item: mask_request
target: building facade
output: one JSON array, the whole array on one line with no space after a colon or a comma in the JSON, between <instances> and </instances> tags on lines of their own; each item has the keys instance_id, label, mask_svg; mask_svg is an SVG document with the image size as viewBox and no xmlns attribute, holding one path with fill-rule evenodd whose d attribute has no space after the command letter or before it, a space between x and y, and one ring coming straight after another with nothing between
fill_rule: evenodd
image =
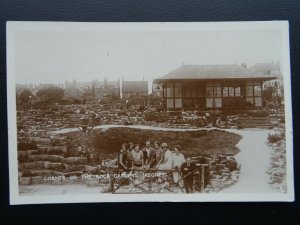
<instances>
[{"instance_id":1,"label":"building facade","mask_svg":"<svg viewBox=\"0 0 300 225\"><path fill-rule=\"evenodd\" d=\"M256 108L262 107L262 90L264 82L270 80L277 78L272 75L266 75L261 72L256 71L243 65L242 66L236 65L183 65L177 69L155 80L154 83L159 84L163 90L163 98L167 109L175 110L178 109L194 109L198 110L211 109L221 109L240 100L246 101Z\"/></svg>"},{"instance_id":2,"label":"building facade","mask_svg":"<svg viewBox=\"0 0 300 225\"><path fill-rule=\"evenodd\" d=\"M65 84L65 92L69 93L70 97L83 97L84 93L88 93L89 94L93 97L99 99L103 98L104 97L113 95L119 98L120 98L120 83L119 79L116 81L109 81L105 78L104 81L100 81L96 80L89 82L78 82L75 80L72 82L66 81Z\"/></svg>"},{"instance_id":3,"label":"building facade","mask_svg":"<svg viewBox=\"0 0 300 225\"><path fill-rule=\"evenodd\" d=\"M148 81L124 81L123 79L122 84L122 98L130 98L136 96L147 96L148 94Z\"/></svg>"},{"instance_id":4,"label":"building facade","mask_svg":"<svg viewBox=\"0 0 300 225\"><path fill-rule=\"evenodd\" d=\"M272 95L274 98L277 97L283 97L284 90L283 83L283 78L280 69L279 62L276 63L272 62L270 63L257 63L252 67L250 67L256 71L261 72L266 75L271 75L276 77L276 79L267 81L264 83L263 88L265 90L269 89L272 90Z\"/></svg>"}]
</instances>

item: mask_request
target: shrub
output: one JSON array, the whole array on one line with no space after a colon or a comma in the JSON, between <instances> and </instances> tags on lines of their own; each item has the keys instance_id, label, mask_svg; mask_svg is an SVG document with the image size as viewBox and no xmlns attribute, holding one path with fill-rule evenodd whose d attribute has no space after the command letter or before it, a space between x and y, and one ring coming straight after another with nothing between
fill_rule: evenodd
<instances>
[{"instance_id":1,"label":"shrub","mask_svg":"<svg viewBox=\"0 0 300 225\"><path fill-rule=\"evenodd\" d=\"M181 116L182 115L181 111L170 111L169 114L169 116Z\"/></svg>"},{"instance_id":2,"label":"shrub","mask_svg":"<svg viewBox=\"0 0 300 225\"><path fill-rule=\"evenodd\" d=\"M226 98L228 99L224 99L223 108L223 110L227 111L236 110L248 110L254 107L253 106L250 102L249 102L243 99L239 98Z\"/></svg>"},{"instance_id":3,"label":"shrub","mask_svg":"<svg viewBox=\"0 0 300 225\"><path fill-rule=\"evenodd\" d=\"M250 111L246 114L248 114L248 116L257 117L265 117L269 116L269 113L266 111L261 110L259 111Z\"/></svg>"},{"instance_id":4,"label":"shrub","mask_svg":"<svg viewBox=\"0 0 300 225\"><path fill-rule=\"evenodd\" d=\"M226 117L236 115L243 115L247 114L248 110L222 110L222 116Z\"/></svg>"},{"instance_id":5,"label":"shrub","mask_svg":"<svg viewBox=\"0 0 300 225\"><path fill-rule=\"evenodd\" d=\"M169 118L169 116L164 113L150 112L144 114L144 119L147 121L152 121L160 123L167 122Z\"/></svg>"},{"instance_id":6,"label":"shrub","mask_svg":"<svg viewBox=\"0 0 300 225\"><path fill-rule=\"evenodd\" d=\"M268 142L271 143L275 143L284 139L284 134L280 133L282 134L268 134Z\"/></svg>"}]
</instances>

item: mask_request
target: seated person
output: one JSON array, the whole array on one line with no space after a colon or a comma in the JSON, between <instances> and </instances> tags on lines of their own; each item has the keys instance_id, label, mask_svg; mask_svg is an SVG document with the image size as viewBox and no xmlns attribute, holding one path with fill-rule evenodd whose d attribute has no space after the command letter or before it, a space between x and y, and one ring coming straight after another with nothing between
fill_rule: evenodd
<instances>
[{"instance_id":1,"label":"seated person","mask_svg":"<svg viewBox=\"0 0 300 225\"><path fill-rule=\"evenodd\" d=\"M138 144L136 144L134 148L135 149L131 151L131 155L133 162L133 166L137 168L144 168L144 156L143 152L140 149Z\"/></svg>"},{"instance_id":2,"label":"seated person","mask_svg":"<svg viewBox=\"0 0 300 225\"><path fill-rule=\"evenodd\" d=\"M163 161L157 165L158 170L170 170L172 169L173 159L172 153L168 148L168 147L167 143L162 143L162 149L164 153Z\"/></svg>"},{"instance_id":3,"label":"seated person","mask_svg":"<svg viewBox=\"0 0 300 225\"><path fill-rule=\"evenodd\" d=\"M155 162L154 162L156 166L162 163L164 159L164 152L161 148L160 144L157 140L154 145L155 153Z\"/></svg>"},{"instance_id":4,"label":"seated person","mask_svg":"<svg viewBox=\"0 0 300 225\"><path fill-rule=\"evenodd\" d=\"M126 146L125 142L122 146L122 147L119 154L118 159L119 170L122 171L128 171L132 166L130 161L128 155L126 147Z\"/></svg>"},{"instance_id":5,"label":"seated person","mask_svg":"<svg viewBox=\"0 0 300 225\"><path fill-rule=\"evenodd\" d=\"M149 141L146 142L146 147L142 150L144 155L144 159L145 165L148 170L148 168L152 168L154 167L155 159L155 149L151 147L151 142Z\"/></svg>"},{"instance_id":6,"label":"seated person","mask_svg":"<svg viewBox=\"0 0 300 225\"><path fill-rule=\"evenodd\" d=\"M176 170L173 173L173 177L174 181L176 184L178 183L180 187L183 187L184 185L182 178L180 174L181 168L183 164L184 162L185 164L185 159L183 153L182 155L181 150L179 146L177 146L174 148L173 161L173 168Z\"/></svg>"}]
</instances>

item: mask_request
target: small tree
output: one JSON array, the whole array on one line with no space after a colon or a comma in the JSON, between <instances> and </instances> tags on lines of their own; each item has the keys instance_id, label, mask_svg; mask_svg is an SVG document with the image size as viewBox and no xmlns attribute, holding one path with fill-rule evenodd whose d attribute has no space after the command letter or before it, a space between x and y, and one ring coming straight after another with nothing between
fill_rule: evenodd
<instances>
[{"instance_id":1,"label":"small tree","mask_svg":"<svg viewBox=\"0 0 300 225\"><path fill-rule=\"evenodd\" d=\"M50 87L49 87L41 89L37 92L36 96L42 98L49 103L53 103L59 101L63 98L64 94L64 90L61 88L54 86Z\"/></svg>"},{"instance_id":2,"label":"small tree","mask_svg":"<svg viewBox=\"0 0 300 225\"><path fill-rule=\"evenodd\" d=\"M22 104L26 103L25 104L29 103L30 100L33 95L31 91L29 89L25 89L20 93L19 98L19 102Z\"/></svg>"},{"instance_id":3,"label":"small tree","mask_svg":"<svg viewBox=\"0 0 300 225\"><path fill-rule=\"evenodd\" d=\"M273 99L273 95L274 89L271 85L270 87L268 87L262 91L262 95L264 99L268 101L272 101Z\"/></svg>"}]
</instances>

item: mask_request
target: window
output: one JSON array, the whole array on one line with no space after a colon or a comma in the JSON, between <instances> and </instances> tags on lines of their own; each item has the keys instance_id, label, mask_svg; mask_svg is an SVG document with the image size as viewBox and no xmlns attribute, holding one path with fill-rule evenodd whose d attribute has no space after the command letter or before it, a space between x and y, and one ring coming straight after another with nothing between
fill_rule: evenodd
<instances>
[{"instance_id":1,"label":"window","mask_svg":"<svg viewBox=\"0 0 300 225\"><path fill-rule=\"evenodd\" d=\"M230 87L228 88L229 90L229 97L234 97L234 87Z\"/></svg>"},{"instance_id":2,"label":"window","mask_svg":"<svg viewBox=\"0 0 300 225\"><path fill-rule=\"evenodd\" d=\"M174 104L173 99L167 99L167 108L173 108L174 107L173 104Z\"/></svg>"},{"instance_id":3,"label":"window","mask_svg":"<svg viewBox=\"0 0 300 225\"><path fill-rule=\"evenodd\" d=\"M182 108L182 99L175 99L175 108Z\"/></svg>"},{"instance_id":4,"label":"window","mask_svg":"<svg viewBox=\"0 0 300 225\"><path fill-rule=\"evenodd\" d=\"M261 90L261 86L255 86L254 89L254 95L257 96L261 96L262 91Z\"/></svg>"},{"instance_id":5,"label":"window","mask_svg":"<svg viewBox=\"0 0 300 225\"><path fill-rule=\"evenodd\" d=\"M182 97L181 90L181 86L175 86L175 98L181 98Z\"/></svg>"},{"instance_id":6,"label":"window","mask_svg":"<svg viewBox=\"0 0 300 225\"><path fill-rule=\"evenodd\" d=\"M223 87L222 90L223 97L240 97L241 95L241 88L239 87L230 86L226 87Z\"/></svg>"},{"instance_id":7,"label":"window","mask_svg":"<svg viewBox=\"0 0 300 225\"><path fill-rule=\"evenodd\" d=\"M221 107L222 105L221 101L222 103L221 98L215 98L214 100L215 104L214 107Z\"/></svg>"},{"instance_id":8,"label":"window","mask_svg":"<svg viewBox=\"0 0 300 225\"><path fill-rule=\"evenodd\" d=\"M206 107L211 108L213 107L213 98L207 98L206 101Z\"/></svg>"},{"instance_id":9,"label":"window","mask_svg":"<svg viewBox=\"0 0 300 225\"><path fill-rule=\"evenodd\" d=\"M228 87L223 87L222 90L223 93L223 97L228 97Z\"/></svg>"},{"instance_id":10,"label":"window","mask_svg":"<svg viewBox=\"0 0 300 225\"><path fill-rule=\"evenodd\" d=\"M253 86L246 86L246 96L253 96Z\"/></svg>"},{"instance_id":11,"label":"window","mask_svg":"<svg viewBox=\"0 0 300 225\"><path fill-rule=\"evenodd\" d=\"M221 97L221 87L214 87L214 97Z\"/></svg>"},{"instance_id":12,"label":"window","mask_svg":"<svg viewBox=\"0 0 300 225\"><path fill-rule=\"evenodd\" d=\"M223 89L222 91L221 83L219 82L208 82L206 85L206 107L208 108L221 107L222 105L222 98L221 100L222 93Z\"/></svg>"},{"instance_id":13,"label":"window","mask_svg":"<svg viewBox=\"0 0 300 225\"><path fill-rule=\"evenodd\" d=\"M181 84L179 83L168 83L165 89L165 95L167 108L181 108L182 106L182 91Z\"/></svg>"},{"instance_id":14,"label":"window","mask_svg":"<svg viewBox=\"0 0 300 225\"><path fill-rule=\"evenodd\" d=\"M173 85L168 85L167 88L167 93L166 97L168 98L172 98L173 96Z\"/></svg>"},{"instance_id":15,"label":"window","mask_svg":"<svg viewBox=\"0 0 300 225\"><path fill-rule=\"evenodd\" d=\"M237 97L241 96L241 91L240 87L235 87L235 96Z\"/></svg>"},{"instance_id":16,"label":"window","mask_svg":"<svg viewBox=\"0 0 300 225\"><path fill-rule=\"evenodd\" d=\"M213 87L206 87L206 97L213 97Z\"/></svg>"},{"instance_id":17,"label":"window","mask_svg":"<svg viewBox=\"0 0 300 225\"><path fill-rule=\"evenodd\" d=\"M261 107L262 105L262 85L261 87L262 83L259 81L250 81L246 83L246 100L251 103L256 107Z\"/></svg>"}]
</instances>

